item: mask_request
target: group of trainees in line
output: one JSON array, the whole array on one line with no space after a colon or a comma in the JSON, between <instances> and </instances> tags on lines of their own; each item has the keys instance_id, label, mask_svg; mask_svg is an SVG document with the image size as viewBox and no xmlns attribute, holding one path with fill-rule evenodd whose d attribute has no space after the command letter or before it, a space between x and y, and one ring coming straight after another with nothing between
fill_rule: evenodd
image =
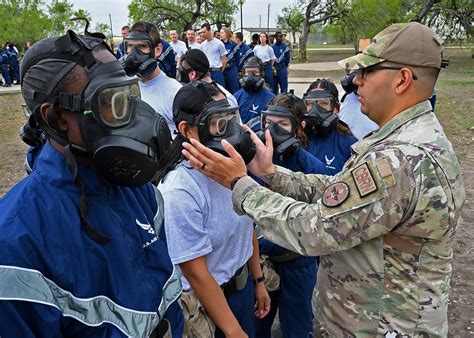
<instances>
[{"instance_id":1,"label":"group of trainees in line","mask_svg":"<svg viewBox=\"0 0 474 338\"><path fill-rule=\"evenodd\" d=\"M272 326L278 310L283 337L308 337L313 331L312 293L317 281L318 258L301 256L273 243L258 235L258 230L249 217L237 215L233 210L231 191L191 167L182 155L183 143L193 138L204 143L238 124L250 122L252 129L260 133L270 130L274 148L273 160L275 164L303 173L333 175L340 171L351 153L351 145L357 141L348 126L338 119L339 104L338 91L334 83L326 79L318 79L311 84L302 99L290 93L272 96L258 115L251 117L239 114L239 107L230 106L223 92L213 83L188 83L177 92L173 105L173 118L178 132L167 155L167 166L158 173L158 188L163 196L165 209L165 235L171 261L180 267L182 274L183 293L181 299L185 317L185 334L192 336L230 336L271 337ZM254 72L258 75L259 69L247 68L247 74ZM267 89L263 85L251 93ZM262 274L262 265L266 275Z\"/></svg>"}]
</instances>

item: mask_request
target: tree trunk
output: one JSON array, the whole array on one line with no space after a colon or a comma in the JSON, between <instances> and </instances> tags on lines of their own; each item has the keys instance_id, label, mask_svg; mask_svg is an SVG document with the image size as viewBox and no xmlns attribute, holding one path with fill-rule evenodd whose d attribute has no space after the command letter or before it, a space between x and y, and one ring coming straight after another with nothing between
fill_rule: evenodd
<instances>
[{"instance_id":1,"label":"tree trunk","mask_svg":"<svg viewBox=\"0 0 474 338\"><path fill-rule=\"evenodd\" d=\"M299 39L299 58L301 62L306 62L307 60L307 41L310 29L310 24L311 12L314 6L313 1L311 1L306 8L305 17L303 24L302 32Z\"/></svg>"}]
</instances>

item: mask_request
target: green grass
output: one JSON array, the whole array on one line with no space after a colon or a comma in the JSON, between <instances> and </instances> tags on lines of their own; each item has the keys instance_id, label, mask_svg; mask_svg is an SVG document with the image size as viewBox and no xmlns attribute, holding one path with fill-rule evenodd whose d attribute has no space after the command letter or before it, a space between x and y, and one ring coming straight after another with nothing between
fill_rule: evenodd
<instances>
[{"instance_id":1,"label":"green grass","mask_svg":"<svg viewBox=\"0 0 474 338\"><path fill-rule=\"evenodd\" d=\"M21 106L23 100L20 93L16 93L14 94L4 94L0 95L0 144L3 144L8 141L12 139L12 137L18 137L19 128L22 126L25 121Z\"/></svg>"}]
</instances>

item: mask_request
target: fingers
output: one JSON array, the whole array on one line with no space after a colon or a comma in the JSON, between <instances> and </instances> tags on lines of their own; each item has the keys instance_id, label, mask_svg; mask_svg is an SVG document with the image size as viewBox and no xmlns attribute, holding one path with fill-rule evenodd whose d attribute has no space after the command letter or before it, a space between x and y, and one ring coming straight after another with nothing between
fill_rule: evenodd
<instances>
[{"instance_id":1,"label":"fingers","mask_svg":"<svg viewBox=\"0 0 474 338\"><path fill-rule=\"evenodd\" d=\"M272 139L270 131L267 129L265 132L265 138L266 142L265 143L268 150L271 150L271 153L273 153L273 139Z\"/></svg>"},{"instance_id":2,"label":"fingers","mask_svg":"<svg viewBox=\"0 0 474 338\"><path fill-rule=\"evenodd\" d=\"M261 144L262 145L264 145L262 141L258 136L251 128L246 125L242 125L243 128L250 133L252 140L257 146Z\"/></svg>"},{"instance_id":3,"label":"fingers","mask_svg":"<svg viewBox=\"0 0 474 338\"><path fill-rule=\"evenodd\" d=\"M224 149L229 155L231 159L236 160L243 160L241 156L236 150L228 141L224 139L224 140L221 141L221 143Z\"/></svg>"}]
</instances>

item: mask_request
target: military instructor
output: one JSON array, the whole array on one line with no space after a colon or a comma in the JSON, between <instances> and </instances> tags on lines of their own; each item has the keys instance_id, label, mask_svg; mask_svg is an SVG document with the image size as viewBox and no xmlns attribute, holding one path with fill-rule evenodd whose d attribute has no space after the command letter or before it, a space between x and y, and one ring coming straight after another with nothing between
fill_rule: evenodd
<instances>
[{"instance_id":1,"label":"military instructor","mask_svg":"<svg viewBox=\"0 0 474 338\"><path fill-rule=\"evenodd\" d=\"M259 151L247 169L265 180L269 188L261 187L248 176L244 162L227 143L229 158L216 154L194 141L186 146L185 154L196 168L233 190L234 209L239 213L248 215L261 226L266 238L293 251L310 256L321 255L315 310L315 316L325 335L338 336L421 336L440 337L448 335L447 312L451 273L452 247L465 197L460 168L452 147L431 108L429 101L442 64L442 41L429 27L416 23L392 25L376 35L362 53L339 62L345 69L358 71L354 81L358 88L362 111L381 128L352 146L352 155L341 173L334 177L296 173L271 164L272 146L271 138L266 134L266 146L254 136Z\"/></svg>"}]
</instances>

